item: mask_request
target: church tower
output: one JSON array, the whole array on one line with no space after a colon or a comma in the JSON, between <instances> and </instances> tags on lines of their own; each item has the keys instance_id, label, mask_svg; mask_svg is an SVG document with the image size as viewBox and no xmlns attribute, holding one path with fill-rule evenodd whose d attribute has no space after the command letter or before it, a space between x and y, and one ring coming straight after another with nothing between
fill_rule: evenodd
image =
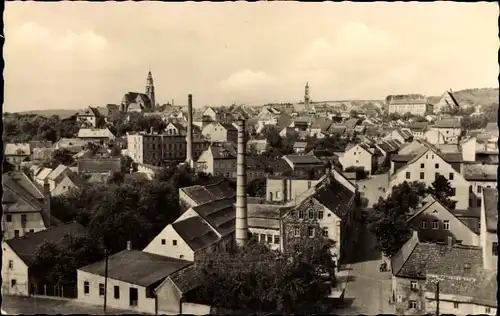
<instances>
[{"instance_id":1,"label":"church tower","mask_svg":"<svg viewBox=\"0 0 500 316\"><path fill-rule=\"evenodd\" d=\"M309 90L309 86L307 81L305 88L304 103L306 109L310 108L309 107L310 99Z\"/></svg>"},{"instance_id":2,"label":"church tower","mask_svg":"<svg viewBox=\"0 0 500 316\"><path fill-rule=\"evenodd\" d=\"M154 110L156 106L155 97L155 91L154 84L151 71L149 71L148 74L147 79L146 90L145 94L149 97L151 104L151 109Z\"/></svg>"}]
</instances>

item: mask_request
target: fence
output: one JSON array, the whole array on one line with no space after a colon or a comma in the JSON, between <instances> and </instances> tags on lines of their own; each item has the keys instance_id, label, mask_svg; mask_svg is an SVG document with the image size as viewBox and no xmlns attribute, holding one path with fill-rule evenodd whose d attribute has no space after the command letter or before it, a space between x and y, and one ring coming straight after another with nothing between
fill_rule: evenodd
<instances>
[{"instance_id":1,"label":"fence","mask_svg":"<svg viewBox=\"0 0 500 316\"><path fill-rule=\"evenodd\" d=\"M36 295L52 297L75 298L77 298L77 285L65 285L61 286L46 284L30 284L30 295Z\"/></svg>"}]
</instances>

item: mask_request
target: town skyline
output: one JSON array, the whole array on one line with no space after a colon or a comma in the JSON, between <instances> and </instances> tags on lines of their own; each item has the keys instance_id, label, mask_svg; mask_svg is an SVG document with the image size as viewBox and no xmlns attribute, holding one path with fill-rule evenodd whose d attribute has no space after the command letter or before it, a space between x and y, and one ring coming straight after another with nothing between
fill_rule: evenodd
<instances>
[{"instance_id":1,"label":"town skyline","mask_svg":"<svg viewBox=\"0 0 500 316\"><path fill-rule=\"evenodd\" d=\"M79 109L91 105L103 106L108 103L119 103L124 94L130 91L144 92L147 73L151 67L155 84L157 101L161 104L174 100L176 104L186 105L188 93L194 94L194 106L240 103L254 105L272 102L296 102L303 100L305 83L309 82L311 100L383 99L390 94L422 93L428 95L439 95L448 89L459 90L469 88L498 87L498 30L497 25L498 7L491 3L406 3L388 4L264 2L224 4L206 3L11 3L5 6L5 112L51 109ZM138 13L148 19L132 19ZM314 20L303 18L308 11Z\"/></svg>"}]
</instances>

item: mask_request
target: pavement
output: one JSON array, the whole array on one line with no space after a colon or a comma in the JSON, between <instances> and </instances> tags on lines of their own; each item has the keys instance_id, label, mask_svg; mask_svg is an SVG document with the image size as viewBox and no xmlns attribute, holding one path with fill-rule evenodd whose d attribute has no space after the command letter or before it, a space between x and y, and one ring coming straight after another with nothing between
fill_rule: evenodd
<instances>
[{"instance_id":1,"label":"pavement","mask_svg":"<svg viewBox=\"0 0 500 316\"><path fill-rule=\"evenodd\" d=\"M5 311L9 314L22 314L26 315L45 314L49 315L66 314L79 314L100 315L104 315L102 306L97 306L84 304L71 299L54 299L42 297L32 297L16 296L2 295L2 305L1 309ZM138 314L131 311L112 309L108 308L106 314L109 315L132 314Z\"/></svg>"},{"instance_id":2,"label":"pavement","mask_svg":"<svg viewBox=\"0 0 500 316\"><path fill-rule=\"evenodd\" d=\"M366 229L361 227L358 235L359 239L354 247L355 251L349 261L350 265L346 265L350 271L344 295L344 300L343 305L331 312L338 315L347 315L364 314L368 315L381 314L390 314L394 312L394 308L388 301L391 294L391 272L380 272L379 269L382 257L381 252L375 249L375 237Z\"/></svg>"}]
</instances>

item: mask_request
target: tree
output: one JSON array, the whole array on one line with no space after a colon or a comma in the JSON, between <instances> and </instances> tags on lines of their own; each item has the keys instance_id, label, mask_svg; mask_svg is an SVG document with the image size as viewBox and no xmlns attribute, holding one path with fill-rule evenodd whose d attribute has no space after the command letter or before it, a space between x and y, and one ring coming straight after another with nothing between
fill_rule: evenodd
<instances>
[{"instance_id":1,"label":"tree","mask_svg":"<svg viewBox=\"0 0 500 316\"><path fill-rule=\"evenodd\" d=\"M48 162L50 166L50 168L55 168L60 165L70 166L74 166L76 163L72 153L67 149L57 149L52 153L50 162Z\"/></svg>"},{"instance_id":2,"label":"tree","mask_svg":"<svg viewBox=\"0 0 500 316\"><path fill-rule=\"evenodd\" d=\"M255 179L250 182L247 186L247 192L250 196L255 197L265 197L266 195L266 179L264 178L258 178L260 179Z\"/></svg>"},{"instance_id":3,"label":"tree","mask_svg":"<svg viewBox=\"0 0 500 316\"><path fill-rule=\"evenodd\" d=\"M318 305L331 289L331 281L334 277L334 267L330 252L330 246L321 236L313 238L303 238L292 251L280 252L272 250L252 239L247 246L231 251L219 251L203 256L195 267L195 274L199 283L198 294L200 299L207 301L216 306L232 308L249 312L276 312L284 314L319 312Z\"/></svg>"},{"instance_id":4,"label":"tree","mask_svg":"<svg viewBox=\"0 0 500 316\"><path fill-rule=\"evenodd\" d=\"M375 235L377 242L377 247L388 257L394 255L411 236L412 231L407 222L408 217L418 206L420 201L426 194L425 183L415 182L409 183L405 182L392 188L391 194L385 199L380 198L378 202L373 207L373 209L365 212L370 212L364 214L368 223L368 229Z\"/></svg>"},{"instance_id":5,"label":"tree","mask_svg":"<svg viewBox=\"0 0 500 316\"><path fill-rule=\"evenodd\" d=\"M15 171L15 166L6 160L4 158L3 163L2 173L6 173L10 172Z\"/></svg>"},{"instance_id":6,"label":"tree","mask_svg":"<svg viewBox=\"0 0 500 316\"><path fill-rule=\"evenodd\" d=\"M456 205L457 201L451 200L450 197L454 195L454 190L451 186L449 181L442 175L438 175L435 180L427 190L428 193L432 195L451 210L454 210Z\"/></svg>"}]
</instances>

